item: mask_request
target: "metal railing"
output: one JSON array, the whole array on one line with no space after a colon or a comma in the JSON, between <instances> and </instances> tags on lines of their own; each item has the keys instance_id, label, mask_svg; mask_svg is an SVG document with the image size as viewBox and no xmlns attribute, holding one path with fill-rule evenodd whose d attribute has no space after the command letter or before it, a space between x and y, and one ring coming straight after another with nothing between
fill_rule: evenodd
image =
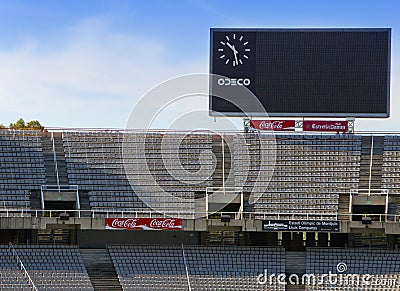
<instances>
[{"instance_id":1,"label":"metal railing","mask_svg":"<svg viewBox=\"0 0 400 291\"><path fill-rule=\"evenodd\" d=\"M182 252L185 268L186 274L188 285L188 291L191 291L192 290L190 280L189 271L186 259L186 257L183 243L181 246L182 248Z\"/></svg>"},{"instance_id":2,"label":"metal railing","mask_svg":"<svg viewBox=\"0 0 400 291\"><path fill-rule=\"evenodd\" d=\"M53 161L54 159L55 169L56 179L58 187L60 187L59 178L58 166L56 152L54 137L54 135L52 131L51 134L52 145L53 153Z\"/></svg>"},{"instance_id":3,"label":"metal railing","mask_svg":"<svg viewBox=\"0 0 400 291\"><path fill-rule=\"evenodd\" d=\"M241 216L237 216L238 212L196 212L170 211L167 213L160 213L156 211L146 210L141 211L95 210L38 210L16 209L0 209L0 217L33 217L40 218L44 217L53 218L59 218L61 213L69 214L71 218L164 218L171 217L187 219L196 219L200 218L215 219L219 219L222 215L228 215L233 220L319 220L328 220L353 221L352 217L373 217L373 221L386 222L400 222L400 215L388 214L375 214L339 213L334 214L320 213L285 213L245 212L241 212Z\"/></svg>"},{"instance_id":4,"label":"metal railing","mask_svg":"<svg viewBox=\"0 0 400 291\"><path fill-rule=\"evenodd\" d=\"M75 194L76 202L76 206L79 211L80 207L79 190L79 189L78 185L41 185L41 203L43 210L45 201L44 198L44 192L72 192Z\"/></svg>"},{"instance_id":5,"label":"metal railing","mask_svg":"<svg viewBox=\"0 0 400 291\"><path fill-rule=\"evenodd\" d=\"M374 138L375 137L371 136L371 142L370 157L369 174L368 192L370 196L371 191L372 175L373 159L374 142Z\"/></svg>"},{"instance_id":6,"label":"metal railing","mask_svg":"<svg viewBox=\"0 0 400 291\"><path fill-rule=\"evenodd\" d=\"M22 272L24 276L28 279L28 283L31 287L33 291L38 291L38 290L31 278L23 263L14 247L13 246L11 242L9 244L9 248L12 253L13 257L16 259L18 266Z\"/></svg>"},{"instance_id":7,"label":"metal railing","mask_svg":"<svg viewBox=\"0 0 400 291\"><path fill-rule=\"evenodd\" d=\"M352 212L353 202L353 197L356 196L368 196L368 199L373 196L379 197L384 196L385 196L385 213L388 213L389 209L389 190L387 189L372 189L368 188L370 189L351 189L350 191L349 204L349 210L350 214Z\"/></svg>"}]
</instances>

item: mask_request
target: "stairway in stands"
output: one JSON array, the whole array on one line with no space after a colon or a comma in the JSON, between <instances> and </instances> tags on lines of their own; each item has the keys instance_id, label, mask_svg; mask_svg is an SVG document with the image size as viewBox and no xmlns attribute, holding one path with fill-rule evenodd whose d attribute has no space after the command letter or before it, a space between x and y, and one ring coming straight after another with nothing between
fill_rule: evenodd
<instances>
[{"instance_id":1,"label":"stairway in stands","mask_svg":"<svg viewBox=\"0 0 400 291\"><path fill-rule=\"evenodd\" d=\"M389 198L389 203L388 214L395 215L399 215L400 213L400 196L398 195L390 195ZM392 220L394 219L391 215L390 217L389 215L388 220Z\"/></svg>"},{"instance_id":2,"label":"stairway in stands","mask_svg":"<svg viewBox=\"0 0 400 291\"><path fill-rule=\"evenodd\" d=\"M57 180L56 165L54 159L53 143L51 137L50 133L46 133L43 137L42 141L42 145L46 175L46 184L49 185L57 185Z\"/></svg>"},{"instance_id":3,"label":"stairway in stands","mask_svg":"<svg viewBox=\"0 0 400 291\"><path fill-rule=\"evenodd\" d=\"M57 164L60 183L62 185L69 185L68 177L67 172L65 156L62 137L62 133L53 133L54 138L54 142L56 154Z\"/></svg>"},{"instance_id":4,"label":"stairway in stands","mask_svg":"<svg viewBox=\"0 0 400 291\"><path fill-rule=\"evenodd\" d=\"M41 200L41 194L40 190L34 190L36 191L31 191L30 199L31 201L31 209L35 210L40 209L42 209ZM41 215L41 213L39 212L36 214Z\"/></svg>"},{"instance_id":5,"label":"stairway in stands","mask_svg":"<svg viewBox=\"0 0 400 291\"><path fill-rule=\"evenodd\" d=\"M382 174L383 154L384 136L374 136L373 139L372 162L371 175L371 189L381 189L382 185ZM371 162L371 156L372 136L362 136L362 144L360 166L359 189L369 189L370 168Z\"/></svg>"},{"instance_id":6,"label":"stairway in stands","mask_svg":"<svg viewBox=\"0 0 400 291\"><path fill-rule=\"evenodd\" d=\"M108 251L107 249L79 249L85 266L89 275L90 279L95 291L111 291L115 290L122 291L122 287L119 281Z\"/></svg>"},{"instance_id":7,"label":"stairway in stands","mask_svg":"<svg viewBox=\"0 0 400 291\"><path fill-rule=\"evenodd\" d=\"M343 218L346 218L347 220L347 216L349 213L350 195L350 193L345 194L341 194L339 197L339 203L338 214L340 215L345 215ZM339 215L339 219L342 218L342 217L340 216Z\"/></svg>"},{"instance_id":8,"label":"stairway in stands","mask_svg":"<svg viewBox=\"0 0 400 291\"><path fill-rule=\"evenodd\" d=\"M231 170L231 156L233 149L229 147L233 145L233 136L225 136L224 139L230 138L229 145L226 141L222 142L221 136L213 136L212 145L212 150L216 158L216 166L215 170L213 174L213 187L223 187L223 179L225 176L225 187L234 187L234 177L233 173L229 178L229 174Z\"/></svg>"},{"instance_id":9,"label":"stairway in stands","mask_svg":"<svg viewBox=\"0 0 400 291\"><path fill-rule=\"evenodd\" d=\"M306 252L289 251L285 251L285 265L286 279L288 280L289 276L292 274L297 274L299 278L301 284L301 278L306 272ZM288 283L288 285L286 285L286 290L295 291L301 291L305 290L305 286L304 285L292 285Z\"/></svg>"},{"instance_id":10,"label":"stairway in stands","mask_svg":"<svg viewBox=\"0 0 400 291\"><path fill-rule=\"evenodd\" d=\"M46 172L46 179L47 185L57 185L57 175L58 173L59 185L68 185L68 178L67 174L65 157L62 138L62 133L45 133L42 139L42 144L44 160ZM53 138L54 140L54 148L53 145Z\"/></svg>"},{"instance_id":11,"label":"stairway in stands","mask_svg":"<svg viewBox=\"0 0 400 291\"><path fill-rule=\"evenodd\" d=\"M80 205L80 209L84 211L81 212L81 217L91 217L91 213L89 212L90 208L90 206L89 195L87 191L79 191L79 197Z\"/></svg>"}]
</instances>

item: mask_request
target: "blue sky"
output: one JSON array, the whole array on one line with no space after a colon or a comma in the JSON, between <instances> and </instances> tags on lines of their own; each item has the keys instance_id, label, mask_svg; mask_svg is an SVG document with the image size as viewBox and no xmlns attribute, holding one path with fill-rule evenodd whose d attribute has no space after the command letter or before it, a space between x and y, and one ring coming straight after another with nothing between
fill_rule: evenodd
<instances>
[{"instance_id":1,"label":"blue sky","mask_svg":"<svg viewBox=\"0 0 400 291\"><path fill-rule=\"evenodd\" d=\"M98 0L38 1L1 0L0 5L0 123L8 124L23 116L26 120L38 119L47 126L60 127L123 128L132 109L141 96L154 86L167 79L184 74L208 72L209 27L392 27L392 117L387 120L363 120L355 123L358 130L399 130L400 118L400 40L400 24L399 20L400 1L394 0L369 1L364 0L306 1L217 1L195 0L158 1ZM201 108L206 116L207 101L191 102L193 109ZM171 108L167 115L172 118L183 113Z\"/></svg>"}]
</instances>

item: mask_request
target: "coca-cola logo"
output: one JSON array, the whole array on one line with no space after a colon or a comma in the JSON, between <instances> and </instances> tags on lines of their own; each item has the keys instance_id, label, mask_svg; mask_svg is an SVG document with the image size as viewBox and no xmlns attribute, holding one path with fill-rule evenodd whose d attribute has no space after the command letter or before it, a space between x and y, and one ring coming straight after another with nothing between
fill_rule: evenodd
<instances>
[{"instance_id":1,"label":"coca-cola logo","mask_svg":"<svg viewBox=\"0 0 400 291\"><path fill-rule=\"evenodd\" d=\"M250 126L254 128L259 130L278 131L294 131L295 127L295 121L293 120L254 120L250 121Z\"/></svg>"},{"instance_id":2,"label":"coca-cola logo","mask_svg":"<svg viewBox=\"0 0 400 291\"><path fill-rule=\"evenodd\" d=\"M174 230L182 228L182 223L181 219L171 218L106 218L106 228L111 229L131 229L154 230Z\"/></svg>"},{"instance_id":3,"label":"coca-cola logo","mask_svg":"<svg viewBox=\"0 0 400 291\"><path fill-rule=\"evenodd\" d=\"M175 219L167 219L161 220L153 219L150 223L150 227L155 228L174 228L175 226Z\"/></svg>"},{"instance_id":4,"label":"coca-cola logo","mask_svg":"<svg viewBox=\"0 0 400 291\"><path fill-rule=\"evenodd\" d=\"M137 223L136 225L137 219L123 219L125 220L114 219L111 224L112 227L117 228L133 228L137 227Z\"/></svg>"},{"instance_id":5,"label":"coca-cola logo","mask_svg":"<svg viewBox=\"0 0 400 291\"><path fill-rule=\"evenodd\" d=\"M259 124L259 128L262 129L275 130L284 128L283 127L283 121L263 121Z\"/></svg>"}]
</instances>

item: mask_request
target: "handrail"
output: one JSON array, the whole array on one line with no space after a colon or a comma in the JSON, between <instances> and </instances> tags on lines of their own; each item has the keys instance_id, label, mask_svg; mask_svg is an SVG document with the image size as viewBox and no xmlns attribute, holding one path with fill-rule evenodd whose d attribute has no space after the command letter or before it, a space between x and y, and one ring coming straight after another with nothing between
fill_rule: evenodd
<instances>
[{"instance_id":1,"label":"handrail","mask_svg":"<svg viewBox=\"0 0 400 291\"><path fill-rule=\"evenodd\" d=\"M354 195L355 196L385 196L389 195L389 190L387 189L366 189L360 188L362 189L350 189L350 196Z\"/></svg>"},{"instance_id":2,"label":"handrail","mask_svg":"<svg viewBox=\"0 0 400 291\"><path fill-rule=\"evenodd\" d=\"M188 291L191 291L192 290L190 280L189 272L187 264L185 252L183 243L181 246L182 248L182 253L184 261L185 269L187 278L188 286Z\"/></svg>"},{"instance_id":3,"label":"handrail","mask_svg":"<svg viewBox=\"0 0 400 291\"><path fill-rule=\"evenodd\" d=\"M60 189L60 191L67 192L69 191L74 192L79 190L79 189L78 185L49 185L45 184L47 185L41 185L41 189L44 191L53 191Z\"/></svg>"},{"instance_id":4,"label":"handrail","mask_svg":"<svg viewBox=\"0 0 400 291\"><path fill-rule=\"evenodd\" d=\"M368 194L369 196L371 192L371 188L372 172L373 156L374 142L374 138L375 137L371 136L371 143L370 158L369 175L369 181Z\"/></svg>"},{"instance_id":5,"label":"handrail","mask_svg":"<svg viewBox=\"0 0 400 291\"><path fill-rule=\"evenodd\" d=\"M214 214L217 218L220 214L229 215L235 220L237 212L204 212L206 211L188 213L183 211L170 211L167 213L160 213L156 211L142 210L135 211L105 210L42 210L20 209L16 208L12 209L4 209L0 208L0 217L34 217L39 218L44 217L55 218L59 218L60 213L69 213L71 218L79 218L83 217L98 218L166 218L171 217L187 219L195 219L195 217L202 217L208 219L213 219L208 217ZM243 219L266 220L330 220L339 221L337 220L351 221L351 217L355 215L367 217L379 217L381 222L400 222L400 215L390 214L376 214L372 213L368 214L342 213L329 214L325 213L300 213L296 212L290 213L282 213L276 212L272 213L258 212L242 212Z\"/></svg>"},{"instance_id":6,"label":"handrail","mask_svg":"<svg viewBox=\"0 0 400 291\"><path fill-rule=\"evenodd\" d=\"M243 217L243 203L241 203L241 204L238 211L235 216L235 220L241 220Z\"/></svg>"},{"instance_id":7,"label":"handrail","mask_svg":"<svg viewBox=\"0 0 400 291\"><path fill-rule=\"evenodd\" d=\"M55 165L55 169L57 182L57 185L60 186L59 179L58 167L57 160L55 145L53 132L51 132L51 137L53 149L53 157ZM60 189L59 187L59 191L60 193Z\"/></svg>"},{"instance_id":8,"label":"handrail","mask_svg":"<svg viewBox=\"0 0 400 291\"><path fill-rule=\"evenodd\" d=\"M13 246L11 242L9 242L9 248L12 253L13 257L16 258L18 265L22 272L23 270L23 275L28 278L28 284L30 284L32 288L33 291L38 291L38 290L30 276L24 265L17 252Z\"/></svg>"}]
</instances>

